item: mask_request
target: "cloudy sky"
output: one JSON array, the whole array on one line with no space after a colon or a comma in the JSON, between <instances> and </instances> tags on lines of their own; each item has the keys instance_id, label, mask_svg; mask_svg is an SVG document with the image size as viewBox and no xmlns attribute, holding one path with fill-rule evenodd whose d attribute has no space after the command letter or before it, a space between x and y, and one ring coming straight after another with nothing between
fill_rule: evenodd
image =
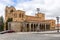
<instances>
[{"instance_id":1,"label":"cloudy sky","mask_svg":"<svg viewBox=\"0 0 60 40\"><path fill-rule=\"evenodd\" d=\"M3 15L4 17L5 11L5 7L8 6L13 6L18 10L22 10L26 11L26 14L29 15L34 15L36 12L36 8L40 8L40 12L44 13L46 16L46 18L50 18L54 19L56 16L60 16L60 0L0 0L0 16Z\"/></svg>"}]
</instances>

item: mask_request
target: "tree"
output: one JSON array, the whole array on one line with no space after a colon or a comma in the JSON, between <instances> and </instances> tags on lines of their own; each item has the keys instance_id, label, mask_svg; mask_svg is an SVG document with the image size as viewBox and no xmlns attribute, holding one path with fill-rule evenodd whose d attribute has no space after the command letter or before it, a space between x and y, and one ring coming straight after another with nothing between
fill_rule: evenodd
<instances>
[{"instance_id":1,"label":"tree","mask_svg":"<svg viewBox=\"0 0 60 40\"><path fill-rule=\"evenodd\" d=\"M2 15L0 18L0 31L3 31L4 29L4 20Z\"/></svg>"}]
</instances>

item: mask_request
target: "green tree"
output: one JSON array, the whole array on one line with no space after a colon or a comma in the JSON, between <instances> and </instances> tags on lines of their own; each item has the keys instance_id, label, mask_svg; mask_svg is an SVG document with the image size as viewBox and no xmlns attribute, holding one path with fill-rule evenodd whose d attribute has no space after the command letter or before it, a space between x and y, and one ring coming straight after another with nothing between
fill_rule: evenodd
<instances>
[{"instance_id":1,"label":"green tree","mask_svg":"<svg viewBox=\"0 0 60 40\"><path fill-rule=\"evenodd\" d=\"M0 31L3 31L4 29L4 20L2 15L0 18Z\"/></svg>"}]
</instances>

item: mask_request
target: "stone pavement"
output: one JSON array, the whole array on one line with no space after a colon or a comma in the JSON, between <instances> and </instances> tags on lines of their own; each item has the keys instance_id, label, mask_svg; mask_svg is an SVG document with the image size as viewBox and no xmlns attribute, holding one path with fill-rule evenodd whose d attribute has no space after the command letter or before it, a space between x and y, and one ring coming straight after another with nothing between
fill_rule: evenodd
<instances>
[{"instance_id":1,"label":"stone pavement","mask_svg":"<svg viewBox=\"0 0 60 40\"><path fill-rule=\"evenodd\" d=\"M29 33L23 34L25 33L21 34L19 33L20 34L16 33L8 33L6 34L0 34L0 40L60 40L60 34L29 34L31 33L27 34Z\"/></svg>"},{"instance_id":2,"label":"stone pavement","mask_svg":"<svg viewBox=\"0 0 60 40\"><path fill-rule=\"evenodd\" d=\"M0 40L60 40L60 32L58 35L57 31L46 31L44 32L22 32L12 33L0 34ZM53 33L55 34L50 34Z\"/></svg>"}]
</instances>

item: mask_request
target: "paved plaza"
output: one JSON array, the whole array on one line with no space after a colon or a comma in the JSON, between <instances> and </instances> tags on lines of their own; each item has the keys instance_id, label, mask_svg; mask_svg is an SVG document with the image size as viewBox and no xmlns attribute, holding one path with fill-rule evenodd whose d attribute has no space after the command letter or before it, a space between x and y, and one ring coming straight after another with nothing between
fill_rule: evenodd
<instances>
[{"instance_id":1,"label":"paved plaza","mask_svg":"<svg viewBox=\"0 0 60 40\"><path fill-rule=\"evenodd\" d=\"M35 32L30 33L29 31L28 33L26 32L27 33L23 32L19 33L21 32L17 33L12 33L0 34L0 40L60 40L60 34L56 33L58 34L50 34L49 32L47 35L45 31L43 35L42 33L44 32L39 33L41 32L37 33L38 32L33 33Z\"/></svg>"}]
</instances>

